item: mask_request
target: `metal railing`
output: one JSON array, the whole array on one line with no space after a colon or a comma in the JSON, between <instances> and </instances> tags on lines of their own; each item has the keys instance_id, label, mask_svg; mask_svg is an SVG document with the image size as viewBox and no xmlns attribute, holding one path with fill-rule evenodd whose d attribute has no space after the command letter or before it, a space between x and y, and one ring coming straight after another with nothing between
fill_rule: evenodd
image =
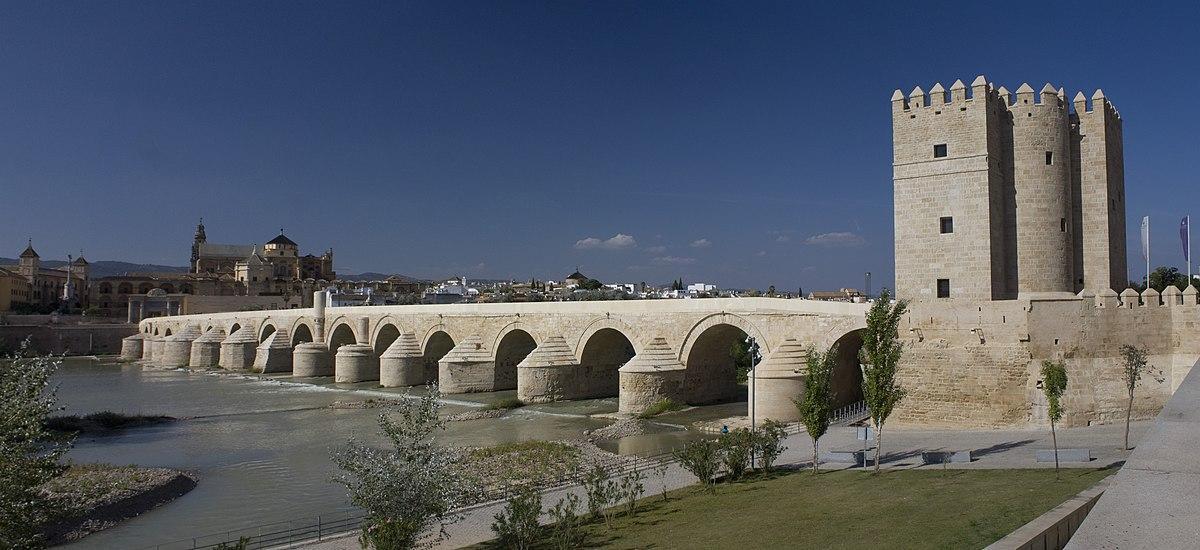
<instances>
[{"instance_id":1,"label":"metal railing","mask_svg":"<svg viewBox=\"0 0 1200 550\"><path fill-rule=\"evenodd\" d=\"M247 539L246 548L250 550L273 548L299 543L316 542L358 530L365 515L362 511L356 510L342 513L325 514L294 521L276 522L182 539L138 548L137 550L211 550L224 545L233 547L243 538ZM669 460L662 460L669 452L646 457L638 457L633 460L608 468L610 475L622 475L634 470L647 470ZM492 505L507 499L517 489L502 489L492 492L481 502L462 508L462 512ZM568 475L550 482L541 488L542 492L554 491L579 484L578 480Z\"/></svg>"},{"instance_id":2,"label":"metal railing","mask_svg":"<svg viewBox=\"0 0 1200 550\"><path fill-rule=\"evenodd\" d=\"M173 550L212 549L225 545L232 547L244 539L247 549L262 549L309 541L319 541L358 529L364 516L359 510L350 512L324 514L311 518L295 521L274 522L245 528L214 533L142 547L138 550Z\"/></svg>"},{"instance_id":3,"label":"metal railing","mask_svg":"<svg viewBox=\"0 0 1200 550\"><path fill-rule=\"evenodd\" d=\"M870 411L865 402L866 401L859 401L845 406L834 411L832 418L831 425L836 426L849 426L867 419L870 417Z\"/></svg>"}]
</instances>

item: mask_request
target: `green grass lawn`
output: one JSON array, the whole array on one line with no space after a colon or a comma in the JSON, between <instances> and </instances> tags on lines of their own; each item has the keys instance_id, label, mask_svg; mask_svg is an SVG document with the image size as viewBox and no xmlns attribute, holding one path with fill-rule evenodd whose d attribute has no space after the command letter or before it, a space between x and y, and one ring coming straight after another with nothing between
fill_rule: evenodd
<instances>
[{"instance_id":1,"label":"green grass lawn","mask_svg":"<svg viewBox=\"0 0 1200 550\"><path fill-rule=\"evenodd\" d=\"M668 493L668 502L655 493L643 500L635 517L617 516L609 530L601 523L588 525L588 545L621 548L980 548L1002 537L1112 473L1114 470L1066 469L1057 482L1053 470L888 470L877 476L858 471L834 471L812 476L807 472L780 473L774 477L718 486L714 494L704 493L696 486ZM647 489L654 487L654 480L647 481Z\"/></svg>"}]
</instances>

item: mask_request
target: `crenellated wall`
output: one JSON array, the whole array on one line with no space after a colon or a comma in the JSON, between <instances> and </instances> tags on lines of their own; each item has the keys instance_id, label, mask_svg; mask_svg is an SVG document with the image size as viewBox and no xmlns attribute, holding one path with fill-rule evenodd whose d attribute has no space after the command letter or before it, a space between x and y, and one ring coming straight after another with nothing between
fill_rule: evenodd
<instances>
[{"instance_id":1,"label":"crenellated wall","mask_svg":"<svg viewBox=\"0 0 1200 550\"><path fill-rule=\"evenodd\" d=\"M1001 301L971 305L913 304L901 330L906 349L901 370L901 382L911 393L897 408L896 424L957 427L1002 427L1046 424L1046 402L1038 385L1042 360L1063 360L1070 379L1064 402L1066 412L1064 426L1123 420L1127 398L1119 352L1121 344L1147 347L1151 365L1162 372L1163 382L1145 376L1135 396L1134 417L1152 418L1200 357L1200 342L1195 338L1200 309L1194 289L1186 296L1176 290L1161 298L1153 289L1140 296L1131 291L1120 297L1110 291L1098 297L1084 290L1077 298Z\"/></svg>"}]
</instances>

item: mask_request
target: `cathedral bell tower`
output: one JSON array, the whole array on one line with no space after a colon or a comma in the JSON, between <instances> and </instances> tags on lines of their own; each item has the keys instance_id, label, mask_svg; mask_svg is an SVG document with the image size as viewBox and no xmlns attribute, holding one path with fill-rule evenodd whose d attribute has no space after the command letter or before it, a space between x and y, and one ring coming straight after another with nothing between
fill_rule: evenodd
<instances>
[{"instance_id":1,"label":"cathedral bell tower","mask_svg":"<svg viewBox=\"0 0 1200 550\"><path fill-rule=\"evenodd\" d=\"M191 251L191 259L189 269L191 273L197 273L199 270L198 261L200 257L200 245L206 241L205 227L201 218L196 230Z\"/></svg>"}]
</instances>

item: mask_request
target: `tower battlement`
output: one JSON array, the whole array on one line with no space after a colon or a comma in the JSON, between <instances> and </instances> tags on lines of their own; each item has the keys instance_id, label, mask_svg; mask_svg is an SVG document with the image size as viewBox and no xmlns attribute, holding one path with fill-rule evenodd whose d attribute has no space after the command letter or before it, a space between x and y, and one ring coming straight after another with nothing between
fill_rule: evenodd
<instances>
[{"instance_id":1,"label":"tower battlement","mask_svg":"<svg viewBox=\"0 0 1200 550\"><path fill-rule=\"evenodd\" d=\"M920 85L907 94L898 89L892 93L897 293L903 298L990 300L1074 295L1083 289L1125 288L1123 151L1120 114L1100 89L1092 94L1090 103L1081 91L1068 101L1065 88L1048 83L1039 90L1024 82L1013 93L979 75L968 85L956 79L947 90L939 81L926 92Z\"/></svg>"}]
</instances>

